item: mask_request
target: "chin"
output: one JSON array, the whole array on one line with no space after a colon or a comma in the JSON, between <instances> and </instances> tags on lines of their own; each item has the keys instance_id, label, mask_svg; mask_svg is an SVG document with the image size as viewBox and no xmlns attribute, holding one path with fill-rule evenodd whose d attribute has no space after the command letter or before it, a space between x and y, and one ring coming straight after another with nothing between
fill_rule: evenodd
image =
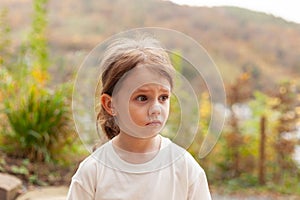
<instances>
[{"instance_id":1,"label":"chin","mask_svg":"<svg viewBox=\"0 0 300 200\"><path fill-rule=\"evenodd\" d=\"M146 139L148 139L156 137L160 132L159 131L151 132L147 132L143 131L145 132L140 132L142 133L135 136L136 137Z\"/></svg>"}]
</instances>

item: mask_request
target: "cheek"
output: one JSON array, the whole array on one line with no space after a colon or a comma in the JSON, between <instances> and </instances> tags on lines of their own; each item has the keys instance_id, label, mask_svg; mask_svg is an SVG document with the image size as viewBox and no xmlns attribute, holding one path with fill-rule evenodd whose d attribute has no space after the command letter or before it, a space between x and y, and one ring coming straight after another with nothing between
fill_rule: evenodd
<instances>
[{"instance_id":1,"label":"cheek","mask_svg":"<svg viewBox=\"0 0 300 200\"><path fill-rule=\"evenodd\" d=\"M170 105L168 101L164 106L163 109L164 109L166 118L169 116Z\"/></svg>"},{"instance_id":2,"label":"cheek","mask_svg":"<svg viewBox=\"0 0 300 200\"><path fill-rule=\"evenodd\" d=\"M147 112L145 108L143 107L132 105L129 106L129 111L131 119L136 123L134 124L140 125L144 124L144 121L147 115Z\"/></svg>"}]
</instances>

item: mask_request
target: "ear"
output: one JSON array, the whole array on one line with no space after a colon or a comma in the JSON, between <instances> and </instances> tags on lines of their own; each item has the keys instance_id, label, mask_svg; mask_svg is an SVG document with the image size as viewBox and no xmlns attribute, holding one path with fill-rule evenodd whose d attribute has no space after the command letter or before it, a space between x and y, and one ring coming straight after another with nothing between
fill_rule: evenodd
<instances>
[{"instance_id":1,"label":"ear","mask_svg":"<svg viewBox=\"0 0 300 200\"><path fill-rule=\"evenodd\" d=\"M112 102L112 97L110 95L106 94L102 94L100 98L101 103L102 107L106 110L106 112L113 116L115 116L114 107L113 109Z\"/></svg>"}]
</instances>

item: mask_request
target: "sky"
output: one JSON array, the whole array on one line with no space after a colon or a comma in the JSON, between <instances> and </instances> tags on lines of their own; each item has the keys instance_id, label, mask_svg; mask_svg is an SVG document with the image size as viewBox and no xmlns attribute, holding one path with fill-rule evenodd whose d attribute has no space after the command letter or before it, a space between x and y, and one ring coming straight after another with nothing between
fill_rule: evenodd
<instances>
[{"instance_id":1,"label":"sky","mask_svg":"<svg viewBox=\"0 0 300 200\"><path fill-rule=\"evenodd\" d=\"M299 24L300 24L300 5L297 0L169 0L177 4L184 5L205 6L209 7L216 6L235 6L265 13L274 15L274 16L283 18L287 21L295 22Z\"/></svg>"}]
</instances>

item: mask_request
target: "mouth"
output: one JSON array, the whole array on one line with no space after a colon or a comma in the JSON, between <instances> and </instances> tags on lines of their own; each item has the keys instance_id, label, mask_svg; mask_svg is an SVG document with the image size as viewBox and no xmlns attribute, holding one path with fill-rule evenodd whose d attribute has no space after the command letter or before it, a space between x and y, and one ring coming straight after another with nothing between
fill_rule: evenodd
<instances>
[{"instance_id":1,"label":"mouth","mask_svg":"<svg viewBox=\"0 0 300 200\"><path fill-rule=\"evenodd\" d=\"M146 126L153 126L154 127L163 125L162 124L162 122L158 120L153 120L155 121L152 121L146 124Z\"/></svg>"}]
</instances>

